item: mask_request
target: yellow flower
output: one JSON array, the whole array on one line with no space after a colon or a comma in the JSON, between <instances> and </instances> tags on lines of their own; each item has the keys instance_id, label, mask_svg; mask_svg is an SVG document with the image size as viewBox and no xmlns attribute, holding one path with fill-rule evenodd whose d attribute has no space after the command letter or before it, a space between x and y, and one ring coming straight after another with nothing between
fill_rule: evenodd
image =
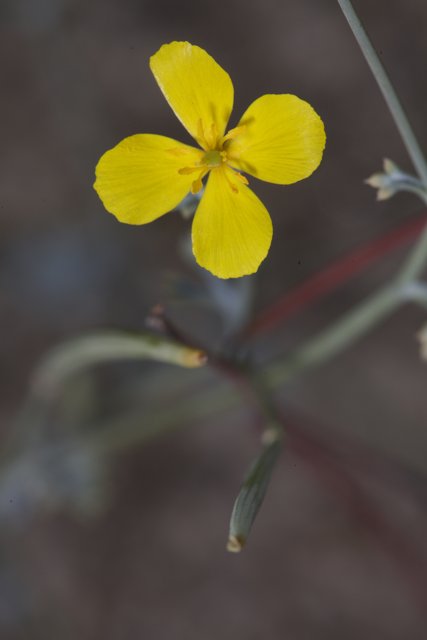
<instances>
[{"instance_id":1,"label":"yellow flower","mask_svg":"<svg viewBox=\"0 0 427 640\"><path fill-rule=\"evenodd\" d=\"M320 164L326 139L322 120L308 103L291 94L272 94L261 96L250 105L235 128L225 133L233 105L234 90L230 77L204 50L187 42L164 44L150 60L150 67L163 94L178 118L201 148L196 148L159 135L139 134L126 138L102 156L97 165L95 188L106 209L123 222L130 224L145 224L176 208L190 190L194 194L203 188L202 180L209 173L209 177L192 225L193 252L198 264L220 278L238 277L254 273L268 253L272 237L272 222L266 208L249 187L243 172L262 180L277 184L290 184L308 177Z\"/></svg>"}]
</instances>

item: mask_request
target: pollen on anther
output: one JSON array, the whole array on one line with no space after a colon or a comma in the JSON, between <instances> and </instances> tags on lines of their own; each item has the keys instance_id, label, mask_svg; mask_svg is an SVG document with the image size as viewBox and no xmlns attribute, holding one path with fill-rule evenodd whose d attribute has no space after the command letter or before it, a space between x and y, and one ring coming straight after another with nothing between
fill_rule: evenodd
<instances>
[{"instance_id":1,"label":"pollen on anther","mask_svg":"<svg viewBox=\"0 0 427 640\"><path fill-rule=\"evenodd\" d=\"M196 180L193 181L191 185L191 192L193 195L197 193L203 188L203 184L202 180L204 177L208 172L208 170L204 169L200 172L200 173Z\"/></svg>"},{"instance_id":2,"label":"pollen on anther","mask_svg":"<svg viewBox=\"0 0 427 640\"><path fill-rule=\"evenodd\" d=\"M202 189L203 185L202 181L200 178L192 182L191 189L191 193L194 195L200 191Z\"/></svg>"},{"instance_id":3,"label":"pollen on anther","mask_svg":"<svg viewBox=\"0 0 427 640\"><path fill-rule=\"evenodd\" d=\"M248 185L249 183L248 179L242 174L236 171L234 174L243 184Z\"/></svg>"},{"instance_id":4,"label":"pollen on anther","mask_svg":"<svg viewBox=\"0 0 427 640\"><path fill-rule=\"evenodd\" d=\"M200 169L200 167L184 167L177 170L180 175L189 175Z\"/></svg>"}]
</instances>

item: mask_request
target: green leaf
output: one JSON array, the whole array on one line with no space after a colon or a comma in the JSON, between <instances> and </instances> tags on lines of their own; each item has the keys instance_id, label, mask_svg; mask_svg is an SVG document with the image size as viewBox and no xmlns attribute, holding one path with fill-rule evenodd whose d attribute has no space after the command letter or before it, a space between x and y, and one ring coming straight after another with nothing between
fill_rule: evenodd
<instances>
[{"instance_id":1,"label":"green leaf","mask_svg":"<svg viewBox=\"0 0 427 640\"><path fill-rule=\"evenodd\" d=\"M155 336L151 334L129 334L111 331L103 331L76 338L66 342L53 349L42 361L35 373L33 380L32 391L35 396L48 397L55 393L69 377L89 367L102 363L123 360L132 360L149 359L190 368L201 367L206 361L206 356L202 351L159 336Z\"/></svg>"},{"instance_id":2,"label":"green leaf","mask_svg":"<svg viewBox=\"0 0 427 640\"><path fill-rule=\"evenodd\" d=\"M277 434L276 437L263 447L262 451L251 467L246 477L235 502L231 516L230 523L227 550L231 552L240 552L245 545L255 519L264 499L277 458L281 449L281 439Z\"/></svg>"}]
</instances>

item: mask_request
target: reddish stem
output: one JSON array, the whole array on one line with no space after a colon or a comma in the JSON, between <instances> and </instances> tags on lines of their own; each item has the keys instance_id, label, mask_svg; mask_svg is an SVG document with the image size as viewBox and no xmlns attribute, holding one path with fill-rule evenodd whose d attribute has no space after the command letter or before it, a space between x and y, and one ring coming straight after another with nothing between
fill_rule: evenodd
<instances>
[{"instance_id":1,"label":"reddish stem","mask_svg":"<svg viewBox=\"0 0 427 640\"><path fill-rule=\"evenodd\" d=\"M273 328L294 314L301 311L318 299L328 294L375 262L381 257L414 239L426 225L426 217L422 216L405 223L344 256L309 278L286 293L275 302L260 313L244 332L244 337L252 337Z\"/></svg>"}]
</instances>

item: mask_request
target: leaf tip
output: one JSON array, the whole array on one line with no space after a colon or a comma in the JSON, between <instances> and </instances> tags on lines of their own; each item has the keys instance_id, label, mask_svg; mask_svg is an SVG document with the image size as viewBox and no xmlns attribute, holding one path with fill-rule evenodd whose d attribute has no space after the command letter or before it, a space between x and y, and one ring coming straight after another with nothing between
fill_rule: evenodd
<instances>
[{"instance_id":1,"label":"leaf tip","mask_svg":"<svg viewBox=\"0 0 427 640\"><path fill-rule=\"evenodd\" d=\"M207 355L204 351L195 349L188 349L185 355L185 366L192 368L200 367L206 364L208 359Z\"/></svg>"},{"instance_id":2,"label":"leaf tip","mask_svg":"<svg viewBox=\"0 0 427 640\"><path fill-rule=\"evenodd\" d=\"M244 546L245 546L246 540L243 536L239 535L241 536L230 535L226 546L227 551L231 552L232 553L237 553L241 552Z\"/></svg>"}]
</instances>

